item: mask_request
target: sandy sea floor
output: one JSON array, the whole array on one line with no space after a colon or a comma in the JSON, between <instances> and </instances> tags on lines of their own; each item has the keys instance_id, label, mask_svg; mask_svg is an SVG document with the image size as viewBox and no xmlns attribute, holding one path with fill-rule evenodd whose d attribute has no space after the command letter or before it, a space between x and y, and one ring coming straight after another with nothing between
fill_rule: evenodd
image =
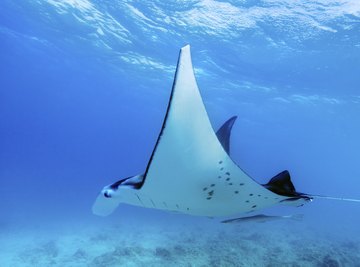
<instances>
[{"instance_id":1,"label":"sandy sea floor","mask_svg":"<svg viewBox=\"0 0 360 267\"><path fill-rule=\"evenodd\" d=\"M109 266L360 266L360 230L357 234L347 226L339 222L337 227L326 227L327 218L324 218L323 225L318 221L310 220L305 218L301 221L283 220L260 223L221 224L213 219L184 216L162 213L151 216L151 212L142 215L121 219L117 216L115 221L110 217L89 222L77 220L64 222L38 222L27 226L3 225L0 231L0 266L8 267L47 266L88 266L92 267Z\"/></svg>"}]
</instances>

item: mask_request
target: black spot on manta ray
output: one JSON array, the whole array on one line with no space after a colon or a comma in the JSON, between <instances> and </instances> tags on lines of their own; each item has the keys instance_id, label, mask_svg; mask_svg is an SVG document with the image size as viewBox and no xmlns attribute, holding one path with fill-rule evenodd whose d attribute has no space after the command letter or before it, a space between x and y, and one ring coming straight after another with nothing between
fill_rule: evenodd
<instances>
[{"instance_id":1,"label":"black spot on manta ray","mask_svg":"<svg viewBox=\"0 0 360 267\"><path fill-rule=\"evenodd\" d=\"M214 190L213 190L207 193L209 194L207 195L212 196L214 194Z\"/></svg>"},{"instance_id":2,"label":"black spot on manta ray","mask_svg":"<svg viewBox=\"0 0 360 267\"><path fill-rule=\"evenodd\" d=\"M224 161L219 161L219 164L222 164L223 162Z\"/></svg>"},{"instance_id":3,"label":"black spot on manta ray","mask_svg":"<svg viewBox=\"0 0 360 267\"><path fill-rule=\"evenodd\" d=\"M213 197L207 197L207 200L209 200Z\"/></svg>"},{"instance_id":4,"label":"black spot on manta ray","mask_svg":"<svg viewBox=\"0 0 360 267\"><path fill-rule=\"evenodd\" d=\"M211 184L211 187L214 187L215 185L216 184Z\"/></svg>"},{"instance_id":5,"label":"black spot on manta ray","mask_svg":"<svg viewBox=\"0 0 360 267\"><path fill-rule=\"evenodd\" d=\"M222 166L220 169L221 171L225 169L223 168Z\"/></svg>"},{"instance_id":6,"label":"black spot on manta ray","mask_svg":"<svg viewBox=\"0 0 360 267\"><path fill-rule=\"evenodd\" d=\"M228 183L228 185L233 185L233 183Z\"/></svg>"},{"instance_id":7,"label":"black spot on manta ray","mask_svg":"<svg viewBox=\"0 0 360 267\"><path fill-rule=\"evenodd\" d=\"M247 200L244 202L248 203L251 201Z\"/></svg>"},{"instance_id":8,"label":"black spot on manta ray","mask_svg":"<svg viewBox=\"0 0 360 267\"><path fill-rule=\"evenodd\" d=\"M235 194L238 194L240 192L238 191L234 191Z\"/></svg>"},{"instance_id":9,"label":"black spot on manta ray","mask_svg":"<svg viewBox=\"0 0 360 267\"><path fill-rule=\"evenodd\" d=\"M226 172L226 175L230 175L230 172Z\"/></svg>"},{"instance_id":10,"label":"black spot on manta ray","mask_svg":"<svg viewBox=\"0 0 360 267\"><path fill-rule=\"evenodd\" d=\"M207 187L205 187L204 186L203 191L206 191L207 189Z\"/></svg>"},{"instance_id":11,"label":"black spot on manta ray","mask_svg":"<svg viewBox=\"0 0 360 267\"><path fill-rule=\"evenodd\" d=\"M230 177L229 177L225 179L227 180L225 181L229 181L230 179Z\"/></svg>"},{"instance_id":12,"label":"black spot on manta ray","mask_svg":"<svg viewBox=\"0 0 360 267\"><path fill-rule=\"evenodd\" d=\"M222 176L218 176L219 179L223 177Z\"/></svg>"},{"instance_id":13,"label":"black spot on manta ray","mask_svg":"<svg viewBox=\"0 0 360 267\"><path fill-rule=\"evenodd\" d=\"M243 186L244 184L245 183L240 183L240 186Z\"/></svg>"},{"instance_id":14,"label":"black spot on manta ray","mask_svg":"<svg viewBox=\"0 0 360 267\"><path fill-rule=\"evenodd\" d=\"M256 208L257 206L258 205L253 205L252 208Z\"/></svg>"},{"instance_id":15,"label":"black spot on manta ray","mask_svg":"<svg viewBox=\"0 0 360 267\"><path fill-rule=\"evenodd\" d=\"M250 192L249 196L253 196L252 192L251 194Z\"/></svg>"}]
</instances>

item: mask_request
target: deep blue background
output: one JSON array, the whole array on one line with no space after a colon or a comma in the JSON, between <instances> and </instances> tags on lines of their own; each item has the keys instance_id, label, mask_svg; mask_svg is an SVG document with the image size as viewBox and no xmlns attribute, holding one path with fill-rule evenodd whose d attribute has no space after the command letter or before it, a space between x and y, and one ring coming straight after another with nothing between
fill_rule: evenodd
<instances>
[{"instance_id":1,"label":"deep blue background","mask_svg":"<svg viewBox=\"0 0 360 267\"><path fill-rule=\"evenodd\" d=\"M90 208L99 190L105 185L118 179L143 172L145 168L161 126L170 91L179 49L186 44L191 44L194 67L201 92L214 128L233 115L240 116L233 129L232 150L234 159L259 182L265 182L278 172L289 168L297 190L311 193L360 198L360 91L360 5L355 1L314 1L307 3L272 1L221 2L211 1L150 1L91 1L83 0L51 1L5 1L0 4L0 195L3 221L78 217L93 219ZM358 204L320 201L301 210L310 214L346 214L356 221L360 220ZM134 209L127 207L119 212L130 212Z\"/></svg>"}]
</instances>

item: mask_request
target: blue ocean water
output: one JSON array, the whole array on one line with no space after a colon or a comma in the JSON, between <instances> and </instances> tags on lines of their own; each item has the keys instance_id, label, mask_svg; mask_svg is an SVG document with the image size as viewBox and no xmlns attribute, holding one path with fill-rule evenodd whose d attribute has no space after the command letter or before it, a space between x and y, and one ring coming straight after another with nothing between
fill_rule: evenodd
<instances>
[{"instance_id":1,"label":"blue ocean water","mask_svg":"<svg viewBox=\"0 0 360 267\"><path fill-rule=\"evenodd\" d=\"M357 266L360 258L360 204L340 201L317 200L301 208L276 208L273 212L281 214L305 214L302 222L287 221L240 225L224 225L207 218L199 218L122 205L111 217L99 218L91 213L91 206L102 187L121 178L144 172L162 124L173 80L179 49L186 44L191 45L193 63L198 84L211 121L215 130L232 115L238 115L231 139L232 158L258 182L263 183L282 170L289 169L297 191L339 197L360 198L360 3L356 0L318 0L302 2L274 0L252 1L129 1L51 0L19 1L3 0L0 5L0 221L1 243L8 245L0 254L0 266L169 266L169 262L180 266Z\"/></svg>"}]
</instances>

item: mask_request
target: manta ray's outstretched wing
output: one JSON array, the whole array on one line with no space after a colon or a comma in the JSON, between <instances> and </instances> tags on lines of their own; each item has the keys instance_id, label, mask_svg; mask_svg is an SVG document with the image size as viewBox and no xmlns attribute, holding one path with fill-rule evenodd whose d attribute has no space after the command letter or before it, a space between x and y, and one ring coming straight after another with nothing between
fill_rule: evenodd
<instances>
[{"instance_id":1,"label":"manta ray's outstretched wing","mask_svg":"<svg viewBox=\"0 0 360 267\"><path fill-rule=\"evenodd\" d=\"M228 144L219 141L211 125L196 82L193 70L190 53L190 46L186 46L181 49L172 90L162 129L144 174L125 179L104 188L93 207L94 214L106 215L112 212L119 203L126 203L140 206L181 212L194 215L211 216L225 216L234 214L254 211L282 203L300 206L311 198L292 190L290 194L286 189L275 191L285 183L289 189L294 189L289 177L282 175L274 178L265 186L259 184L255 181L233 162L228 153ZM228 127L232 128L232 121L228 121Z\"/></svg>"}]
</instances>

